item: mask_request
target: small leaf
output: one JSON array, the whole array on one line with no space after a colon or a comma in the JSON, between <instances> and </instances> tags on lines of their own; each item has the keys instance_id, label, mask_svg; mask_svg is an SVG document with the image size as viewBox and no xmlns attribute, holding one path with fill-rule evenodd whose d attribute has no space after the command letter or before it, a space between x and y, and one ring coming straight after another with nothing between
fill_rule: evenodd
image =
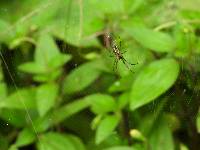
<instances>
[{"instance_id":1,"label":"small leaf","mask_svg":"<svg viewBox=\"0 0 200 150\"><path fill-rule=\"evenodd\" d=\"M97 79L100 74L100 71L95 68L93 64L94 63L86 63L88 64L84 64L79 67L75 69L65 78L64 83L64 91L69 94L80 91L88 86L94 81Z\"/></svg>"},{"instance_id":2,"label":"small leaf","mask_svg":"<svg viewBox=\"0 0 200 150\"><path fill-rule=\"evenodd\" d=\"M133 82L133 78L134 79L132 74L130 75L128 75L121 78L117 81L114 82L109 88L109 92L118 92L125 91L130 89Z\"/></svg>"},{"instance_id":3,"label":"small leaf","mask_svg":"<svg viewBox=\"0 0 200 150\"><path fill-rule=\"evenodd\" d=\"M36 108L35 95L35 89L33 88L29 88L31 89L19 89L15 92L8 96L5 100L1 101L0 102L0 108L10 108L23 109L23 110L27 109Z\"/></svg>"},{"instance_id":4,"label":"small leaf","mask_svg":"<svg viewBox=\"0 0 200 150\"><path fill-rule=\"evenodd\" d=\"M48 114L42 117L38 117L34 120L33 121L33 127L35 127L31 130L35 130L38 134L39 133L46 131L49 127L53 125L53 121L54 121L51 116L52 115Z\"/></svg>"},{"instance_id":5,"label":"small leaf","mask_svg":"<svg viewBox=\"0 0 200 150\"><path fill-rule=\"evenodd\" d=\"M26 128L22 130L19 134L15 143L16 146L19 147L25 146L31 144L36 138L36 137L35 133L31 130L27 128Z\"/></svg>"},{"instance_id":6,"label":"small leaf","mask_svg":"<svg viewBox=\"0 0 200 150\"><path fill-rule=\"evenodd\" d=\"M104 149L102 150L136 150L136 149L131 147L125 146L116 146L112 147Z\"/></svg>"},{"instance_id":7,"label":"small leaf","mask_svg":"<svg viewBox=\"0 0 200 150\"><path fill-rule=\"evenodd\" d=\"M118 100L117 103L119 109L123 109L129 102L129 98L130 92L125 92L120 95Z\"/></svg>"},{"instance_id":8,"label":"small leaf","mask_svg":"<svg viewBox=\"0 0 200 150\"><path fill-rule=\"evenodd\" d=\"M18 150L17 146L15 145L11 145L8 150Z\"/></svg>"},{"instance_id":9,"label":"small leaf","mask_svg":"<svg viewBox=\"0 0 200 150\"><path fill-rule=\"evenodd\" d=\"M173 59L163 59L154 62L149 65L143 69L137 77L134 83L133 84L130 96L130 107L133 111L134 110L152 101L162 94L166 91L173 85L177 78L179 73L179 66L177 62Z\"/></svg>"},{"instance_id":10,"label":"small leaf","mask_svg":"<svg viewBox=\"0 0 200 150\"><path fill-rule=\"evenodd\" d=\"M127 28L125 29L127 32L128 33L135 38L136 42L137 41L143 46L157 52L169 52L173 50L175 46L175 44L172 38L166 33L159 32L155 31L142 27L135 27L133 28Z\"/></svg>"},{"instance_id":11,"label":"small leaf","mask_svg":"<svg viewBox=\"0 0 200 150\"><path fill-rule=\"evenodd\" d=\"M37 104L38 111L41 116L43 116L54 106L58 91L58 88L56 84L52 83L47 83L49 84L44 84L37 88L37 92L36 96Z\"/></svg>"},{"instance_id":12,"label":"small leaf","mask_svg":"<svg viewBox=\"0 0 200 150\"><path fill-rule=\"evenodd\" d=\"M97 114L103 114L108 112L112 112L112 111L116 110L116 106L117 106L113 98L114 97L108 96L110 95L99 94L96 94L92 95L87 97L87 98L91 103L91 108L92 112L93 112Z\"/></svg>"},{"instance_id":13,"label":"small leaf","mask_svg":"<svg viewBox=\"0 0 200 150\"><path fill-rule=\"evenodd\" d=\"M86 108L89 107L90 103L87 98L82 98L84 99L75 100L75 101L65 105L66 106L63 106L55 111L52 116L52 119L54 122L56 124L68 118L76 113L77 113Z\"/></svg>"},{"instance_id":14,"label":"small leaf","mask_svg":"<svg viewBox=\"0 0 200 150\"><path fill-rule=\"evenodd\" d=\"M53 68L57 68L62 66L63 65L71 59L71 55L68 55L61 54L57 55L51 59L51 60L48 65L49 65L49 67Z\"/></svg>"},{"instance_id":15,"label":"small leaf","mask_svg":"<svg viewBox=\"0 0 200 150\"><path fill-rule=\"evenodd\" d=\"M37 145L38 149L39 150L66 150L66 148L70 150L77 150L73 142L66 136L62 134L50 132L51 133L47 133L43 135L42 134L40 140Z\"/></svg>"},{"instance_id":16,"label":"small leaf","mask_svg":"<svg viewBox=\"0 0 200 150\"><path fill-rule=\"evenodd\" d=\"M55 70L48 73L42 74L33 75L35 76L33 77L34 81L41 82L46 82L55 81L62 73L62 69L61 68L56 70Z\"/></svg>"},{"instance_id":17,"label":"small leaf","mask_svg":"<svg viewBox=\"0 0 200 150\"><path fill-rule=\"evenodd\" d=\"M18 69L24 72L36 74L41 73L45 73L47 71L46 67L43 66L43 65L33 62L27 62L29 63L25 63L19 66Z\"/></svg>"},{"instance_id":18,"label":"small leaf","mask_svg":"<svg viewBox=\"0 0 200 150\"><path fill-rule=\"evenodd\" d=\"M55 43L53 39L50 35L46 34L42 34L39 38L39 40L37 44L36 51L34 57L35 60L37 64L40 64L42 66L49 67L47 66L48 64L52 59L53 58L57 55L59 55L59 50Z\"/></svg>"},{"instance_id":19,"label":"small leaf","mask_svg":"<svg viewBox=\"0 0 200 150\"><path fill-rule=\"evenodd\" d=\"M112 134L114 130L117 126L119 122L119 117L112 115L113 116L109 115L105 117L100 123L97 129L96 133L96 137L95 137L97 145L98 144L99 144L108 137L108 136Z\"/></svg>"},{"instance_id":20,"label":"small leaf","mask_svg":"<svg viewBox=\"0 0 200 150\"><path fill-rule=\"evenodd\" d=\"M151 134L150 133L149 141L151 149L156 150L174 150L174 146L172 134L168 126L168 125L162 117L161 120L158 121L154 126L154 128Z\"/></svg>"}]
</instances>

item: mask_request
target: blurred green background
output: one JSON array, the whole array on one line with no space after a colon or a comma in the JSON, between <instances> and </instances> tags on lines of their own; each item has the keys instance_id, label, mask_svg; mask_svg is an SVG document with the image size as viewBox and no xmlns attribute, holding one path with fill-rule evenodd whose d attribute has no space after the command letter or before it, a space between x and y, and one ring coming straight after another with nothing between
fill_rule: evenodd
<instances>
[{"instance_id":1,"label":"blurred green background","mask_svg":"<svg viewBox=\"0 0 200 150\"><path fill-rule=\"evenodd\" d=\"M200 150L200 145L200 77L200 0L41 0L9 0L11 1L1 0L0 5L0 134L0 150L107 150ZM106 49L103 41L107 30L117 42L120 36L122 46L120 48L124 58L129 62L138 64L130 67L134 74L120 60L116 69L113 63L117 57L110 57L111 49Z\"/></svg>"}]
</instances>

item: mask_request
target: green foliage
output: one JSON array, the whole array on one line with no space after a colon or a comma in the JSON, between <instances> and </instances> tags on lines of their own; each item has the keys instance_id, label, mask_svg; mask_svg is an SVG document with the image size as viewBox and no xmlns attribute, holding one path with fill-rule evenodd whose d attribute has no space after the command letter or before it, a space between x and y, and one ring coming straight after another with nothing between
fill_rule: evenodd
<instances>
[{"instance_id":1,"label":"green foliage","mask_svg":"<svg viewBox=\"0 0 200 150\"><path fill-rule=\"evenodd\" d=\"M141 71L133 84L131 91L130 99L131 101L130 106L132 110L134 110L139 107L153 100L157 97L159 96L167 90L173 85L176 80L179 73L179 67L176 61L172 59L165 59L161 60L155 61Z\"/></svg>"},{"instance_id":2,"label":"green foliage","mask_svg":"<svg viewBox=\"0 0 200 150\"><path fill-rule=\"evenodd\" d=\"M0 128L0 150L16 150L25 149L48 150L134 150L173 150L178 149L182 150L189 149L193 150L200 149L200 115L199 111L200 71L200 12L198 8L198 0L189 1L185 0L176 0L172 1L164 0L75 0L23 0L19 1L0 1L0 8ZM111 34L124 58L128 63L124 64L120 59L115 67L113 63L119 54L113 54L112 48L107 49L105 45L107 31Z\"/></svg>"}]
</instances>

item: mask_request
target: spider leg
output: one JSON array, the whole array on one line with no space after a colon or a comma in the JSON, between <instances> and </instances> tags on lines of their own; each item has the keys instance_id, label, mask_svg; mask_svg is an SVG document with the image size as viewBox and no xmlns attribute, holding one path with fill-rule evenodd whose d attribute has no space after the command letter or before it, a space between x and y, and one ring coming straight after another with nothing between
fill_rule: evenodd
<instances>
[{"instance_id":1,"label":"spider leg","mask_svg":"<svg viewBox=\"0 0 200 150\"><path fill-rule=\"evenodd\" d=\"M121 59L123 63L126 67L126 68L132 72L133 73L134 73L131 69L128 64L130 64L123 58L121 58Z\"/></svg>"},{"instance_id":2,"label":"spider leg","mask_svg":"<svg viewBox=\"0 0 200 150\"><path fill-rule=\"evenodd\" d=\"M130 65L137 65L139 63L132 63L128 62L124 57L120 59L122 59L122 60Z\"/></svg>"},{"instance_id":3,"label":"spider leg","mask_svg":"<svg viewBox=\"0 0 200 150\"><path fill-rule=\"evenodd\" d=\"M118 59L115 59L114 62L113 67L113 71L116 71L117 69Z\"/></svg>"},{"instance_id":4,"label":"spider leg","mask_svg":"<svg viewBox=\"0 0 200 150\"><path fill-rule=\"evenodd\" d=\"M122 54L124 54L128 51L123 51Z\"/></svg>"}]
</instances>

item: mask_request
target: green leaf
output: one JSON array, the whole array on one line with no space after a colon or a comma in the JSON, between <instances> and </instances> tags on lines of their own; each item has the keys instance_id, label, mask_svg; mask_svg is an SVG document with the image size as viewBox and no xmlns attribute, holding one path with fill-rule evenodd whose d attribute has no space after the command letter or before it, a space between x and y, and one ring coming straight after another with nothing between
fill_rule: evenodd
<instances>
[{"instance_id":1,"label":"green leaf","mask_svg":"<svg viewBox=\"0 0 200 150\"><path fill-rule=\"evenodd\" d=\"M18 69L24 72L36 74L41 73L45 73L47 71L45 66L42 65L38 63L32 62L27 62L29 63L25 63L19 66Z\"/></svg>"},{"instance_id":2,"label":"green leaf","mask_svg":"<svg viewBox=\"0 0 200 150\"><path fill-rule=\"evenodd\" d=\"M58 86L56 84L52 83L46 83L48 84L44 84L37 88L36 98L37 102L37 108L40 115L41 116L43 116L54 106L55 102L58 92Z\"/></svg>"},{"instance_id":3,"label":"green leaf","mask_svg":"<svg viewBox=\"0 0 200 150\"><path fill-rule=\"evenodd\" d=\"M37 143L38 150L66 150L66 147L69 150L85 150L83 143L81 142L79 138L72 135L66 135L53 132L49 132L41 136L41 140Z\"/></svg>"},{"instance_id":4,"label":"green leaf","mask_svg":"<svg viewBox=\"0 0 200 150\"><path fill-rule=\"evenodd\" d=\"M100 4L98 0L90 0L91 4L91 7L95 10L97 11L94 13L98 13L99 16L100 14L103 18L103 15L111 14L115 14L114 13L118 14L122 12L123 12L123 0L101 0L101 2ZM116 5L113 5L114 4Z\"/></svg>"},{"instance_id":5,"label":"green leaf","mask_svg":"<svg viewBox=\"0 0 200 150\"><path fill-rule=\"evenodd\" d=\"M18 150L17 146L15 145L11 145L8 150Z\"/></svg>"},{"instance_id":6,"label":"green leaf","mask_svg":"<svg viewBox=\"0 0 200 150\"><path fill-rule=\"evenodd\" d=\"M197 129L199 134L200 132L200 112L198 112L196 123Z\"/></svg>"},{"instance_id":7,"label":"green leaf","mask_svg":"<svg viewBox=\"0 0 200 150\"><path fill-rule=\"evenodd\" d=\"M95 68L93 64L94 63L86 63L75 69L65 78L64 83L64 92L68 94L73 94L71 93L77 92L82 90L88 86L97 79L100 74L100 71Z\"/></svg>"},{"instance_id":8,"label":"green leaf","mask_svg":"<svg viewBox=\"0 0 200 150\"><path fill-rule=\"evenodd\" d=\"M42 34L42 36L41 34L37 43L36 51L34 57L35 60L37 64L40 64L42 66L49 67L47 66L48 64L52 59L53 58L57 55L59 55L59 50L55 43L53 39L50 35L46 34Z\"/></svg>"},{"instance_id":9,"label":"green leaf","mask_svg":"<svg viewBox=\"0 0 200 150\"><path fill-rule=\"evenodd\" d=\"M81 140L77 137L73 135L67 135L68 139L72 142L70 143L73 143L76 150L86 150L84 145Z\"/></svg>"},{"instance_id":10,"label":"green leaf","mask_svg":"<svg viewBox=\"0 0 200 150\"><path fill-rule=\"evenodd\" d=\"M118 100L117 103L119 109L123 109L129 102L129 98L130 92L125 92L120 95Z\"/></svg>"},{"instance_id":11,"label":"green leaf","mask_svg":"<svg viewBox=\"0 0 200 150\"><path fill-rule=\"evenodd\" d=\"M97 126L96 136L95 138L96 144L99 144L104 140L110 135L114 132L114 130L117 126L119 122L119 117L117 116L111 115L107 115L100 123L98 127Z\"/></svg>"},{"instance_id":12,"label":"green leaf","mask_svg":"<svg viewBox=\"0 0 200 150\"><path fill-rule=\"evenodd\" d=\"M52 33L54 35L60 39L61 39L73 45L84 46L94 46L99 45L99 44L98 40L94 37L95 38L87 38L89 37L97 32L101 31L104 27L103 19L99 19L97 12L100 12L97 10L93 8L96 6L91 5L91 2L87 0L88 1L82 1L81 5L82 7L82 17L80 11L80 3L75 1L67 0L68 1L63 1L63 5L61 9L62 9L60 13L61 15L55 19L55 21L50 24L49 29ZM84 22L82 23L81 23L83 18L84 18Z\"/></svg>"},{"instance_id":13,"label":"green leaf","mask_svg":"<svg viewBox=\"0 0 200 150\"><path fill-rule=\"evenodd\" d=\"M173 85L177 78L179 73L179 64L173 59L160 59L162 60L155 61L143 69L139 74L133 84L130 96L130 107L133 111L134 110L154 100L166 91Z\"/></svg>"},{"instance_id":14,"label":"green leaf","mask_svg":"<svg viewBox=\"0 0 200 150\"><path fill-rule=\"evenodd\" d=\"M144 27L135 27L133 28L126 28L125 31L132 36L133 36L133 38L143 46L157 52L169 52L174 50L175 46L175 44L173 40L167 33L159 32L148 29Z\"/></svg>"},{"instance_id":15,"label":"green leaf","mask_svg":"<svg viewBox=\"0 0 200 150\"><path fill-rule=\"evenodd\" d=\"M124 146L115 146L113 147L112 147L104 149L102 150L137 150L133 148L132 147Z\"/></svg>"},{"instance_id":16,"label":"green leaf","mask_svg":"<svg viewBox=\"0 0 200 150\"><path fill-rule=\"evenodd\" d=\"M34 120L33 121L33 126L31 127L35 127L31 129L34 130L38 133L40 133L46 131L49 127L53 125L53 121L55 120L52 120L52 118L51 114L48 114L42 117L38 117Z\"/></svg>"},{"instance_id":17,"label":"green leaf","mask_svg":"<svg viewBox=\"0 0 200 150\"><path fill-rule=\"evenodd\" d=\"M8 96L5 100L1 101L0 102L0 108L9 108L24 109L22 110L28 109L32 109L36 108L35 94L35 90L36 89L32 88L27 89L29 88L25 89L19 89L15 92Z\"/></svg>"},{"instance_id":18,"label":"green leaf","mask_svg":"<svg viewBox=\"0 0 200 150\"><path fill-rule=\"evenodd\" d=\"M26 128L22 130L18 135L17 139L15 143L16 146L19 147L25 146L31 144L36 138L36 136L34 132L28 128Z\"/></svg>"},{"instance_id":19,"label":"green leaf","mask_svg":"<svg viewBox=\"0 0 200 150\"><path fill-rule=\"evenodd\" d=\"M76 113L77 113L88 107L90 105L90 101L88 101L87 96L86 98L80 99L65 105L66 106L63 106L55 111L52 116L52 119L54 122L56 124L68 118Z\"/></svg>"},{"instance_id":20,"label":"green leaf","mask_svg":"<svg viewBox=\"0 0 200 150\"><path fill-rule=\"evenodd\" d=\"M168 126L168 125L164 119L162 119L156 123L149 139L149 141L151 149L156 150L174 150L174 146L172 134Z\"/></svg>"},{"instance_id":21,"label":"green leaf","mask_svg":"<svg viewBox=\"0 0 200 150\"><path fill-rule=\"evenodd\" d=\"M48 65L49 65L49 67L53 68L57 68L62 66L63 65L71 59L71 55L68 55L61 54L57 55L51 59L51 60Z\"/></svg>"},{"instance_id":22,"label":"green leaf","mask_svg":"<svg viewBox=\"0 0 200 150\"><path fill-rule=\"evenodd\" d=\"M94 94L92 95L87 97L87 98L91 103L91 108L92 112L94 112L96 114L104 114L108 112L112 112L112 111L116 110L116 105L117 107L115 100L111 96L103 94Z\"/></svg>"},{"instance_id":23,"label":"green leaf","mask_svg":"<svg viewBox=\"0 0 200 150\"><path fill-rule=\"evenodd\" d=\"M38 82L46 82L55 81L57 78L58 80L58 78L62 73L62 68L54 70L51 70L51 72L47 72L44 74L40 74L34 75L33 79Z\"/></svg>"}]
</instances>

